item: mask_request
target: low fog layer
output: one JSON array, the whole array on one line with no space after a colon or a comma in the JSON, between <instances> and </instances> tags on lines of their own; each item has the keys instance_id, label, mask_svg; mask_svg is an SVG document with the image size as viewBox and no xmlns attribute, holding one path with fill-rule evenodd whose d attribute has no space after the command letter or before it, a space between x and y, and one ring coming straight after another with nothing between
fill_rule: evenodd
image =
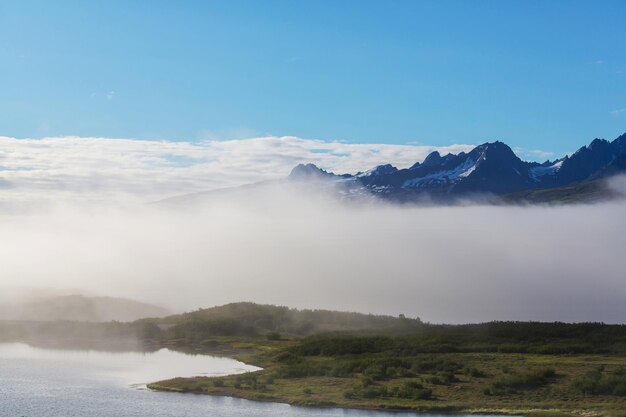
<instances>
[{"instance_id":1,"label":"low fog layer","mask_svg":"<svg viewBox=\"0 0 626 417\"><path fill-rule=\"evenodd\" d=\"M626 312L626 284L624 280L626 237L625 202L555 207L507 207L485 206L407 208L380 204L346 204L323 196L276 187L260 195L215 199L206 205L167 207L152 205L130 210L62 207L44 215L0 216L0 260L3 288L53 289L130 298L170 307L179 311L243 300L308 308L323 308L377 313L402 314L435 322L473 322L499 319L625 322Z\"/></svg>"},{"instance_id":2,"label":"low fog layer","mask_svg":"<svg viewBox=\"0 0 626 417\"><path fill-rule=\"evenodd\" d=\"M149 317L163 317L172 313L168 310L158 306L124 298L102 297L92 297L74 294L64 295L62 289L56 290L62 294L43 294L47 291L32 289L14 289L10 295L5 291L4 296L0 296L0 320L52 321L63 320L98 322L119 321L127 322Z\"/></svg>"}]
</instances>

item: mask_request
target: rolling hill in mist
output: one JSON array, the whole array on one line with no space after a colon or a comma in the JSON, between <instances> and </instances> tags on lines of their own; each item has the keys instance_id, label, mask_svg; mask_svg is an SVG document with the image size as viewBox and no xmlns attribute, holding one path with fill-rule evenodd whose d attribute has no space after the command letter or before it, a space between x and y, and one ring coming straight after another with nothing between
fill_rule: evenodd
<instances>
[{"instance_id":1,"label":"rolling hill in mist","mask_svg":"<svg viewBox=\"0 0 626 417\"><path fill-rule=\"evenodd\" d=\"M179 337L202 334L206 336L221 335L263 335L276 332L284 334L302 336L325 332L362 331L384 333L402 333L414 331L420 327L422 323L419 318L411 318L337 311L318 309L299 309L270 305L263 305L250 302L238 302L194 311L178 315L169 316L158 320L159 324L167 328L172 328Z\"/></svg>"},{"instance_id":2,"label":"rolling hill in mist","mask_svg":"<svg viewBox=\"0 0 626 417\"><path fill-rule=\"evenodd\" d=\"M82 295L67 295L63 296L53 296L37 297L15 302L5 306L1 319L10 320L33 321L74 321L97 322L119 321L126 322L148 317L163 317L172 313L168 310L159 306L124 298L108 297L90 297Z\"/></svg>"},{"instance_id":3,"label":"rolling hill in mist","mask_svg":"<svg viewBox=\"0 0 626 417\"><path fill-rule=\"evenodd\" d=\"M164 346L201 351L218 347L236 340L301 340L315 349L327 348L337 341L342 346L347 336L362 338L374 337L378 341L386 343L397 337L406 342L402 346L417 352L457 352L461 351L559 353L623 353L625 348L626 326L587 322L577 323L522 321L494 321L460 325L427 323L417 318L317 309L300 309L248 302L236 302L166 317L141 319L131 322L93 322L67 321L45 322L0 322L0 340L7 342L21 342L69 348L75 347L113 349L130 346L134 349L157 349ZM349 349L360 349L364 345L349 343ZM335 341L330 345L323 340ZM243 344L239 349L247 349Z\"/></svg>"}]
</instances>

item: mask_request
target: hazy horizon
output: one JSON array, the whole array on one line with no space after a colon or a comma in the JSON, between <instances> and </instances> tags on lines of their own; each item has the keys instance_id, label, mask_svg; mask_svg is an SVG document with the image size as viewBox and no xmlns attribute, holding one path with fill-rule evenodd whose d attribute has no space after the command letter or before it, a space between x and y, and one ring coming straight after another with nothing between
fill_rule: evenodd
<instances>
[{"instance_id":1,"label":"hazy horizon","mask_svg":"<svg viewBox=\"0 0 626 417\"><path fill-rule=\"evenodd\" d=\"M427 206L400 206L380 202L356 204L341 202L324 193L314 193L283 184L259 192L221 196L194 206L137 205L124 207L62 205L51 211L24 216L10 215L1 216L0 261L3 266L3 286L55 289L130 298L182 311L239 301L276 304L299 308L317 308L419 317L425 321L456 323L498 320L582 321L624 322L626 287L621 277L626 264L620 250L626 245L626 223L620 214L626 207L624 200L588 205L546 206L493 206L476 204L449 207ZM612 185L624 190L623 178L615 178Z\"/></svg>"}]
</instances>

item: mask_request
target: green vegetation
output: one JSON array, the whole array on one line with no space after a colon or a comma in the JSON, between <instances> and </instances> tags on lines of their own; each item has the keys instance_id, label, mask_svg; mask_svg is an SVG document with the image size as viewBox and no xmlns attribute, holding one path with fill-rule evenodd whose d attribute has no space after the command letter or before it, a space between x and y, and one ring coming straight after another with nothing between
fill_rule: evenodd
<instances>
[{"instance_id":1,"label":"green vegetation","mask_svg":"<svg viewBox=\"0 0 626 417\"><path fill-rule=\"evenodd\" d=\"M589 386L589 373L597 369L601 363L604 367L602 381L609 375L617 375L626 363L624 356L586 354L556 355L497 353L421 353L398 356L392 351L357 354L298 356L299 342L292 341L270 347L264 346L256 353L238 357L266 367L261 371L243 375L209 378L204 377L180 378L149 384L150 388L159 390L233 396L250 399L286 402L290 404L380 409L404 409L428 412L498 413L532 415L590 415L623 416L626 409L626 397L621 397L615 389L619 384L611 382L612 390L595 393L596 387L608 385L595 378Z\"/></svg>"},{"instance_id":2,"label":"green vegetation","mask_svg":"<svg viewBox=\"0 0 626 417\"><path fill-rule=\"evenodd\" d=\"M264 310L266 306L244 305L234 307L248 330L243 336L226 336L205 331L201 335L176 331L175 327L189 321L218 320L211 310L178 316L171 327L159 334L163 344L191 342L191 346L229 345L236 358L265 367L262 371L244 375L215 378L181 378L149 384L152 389L234 396L243 398L284 402L302 405L331 405L356 408L387 409L407 409L424 412L457 412L538 415L598 415L623 416L626 409L626 397L619 396L626 359L626 326L597 323L566 324L562 323L502 322L467 325L435 325L404 318L365 316L375 324L386 323L387 327L372 329L363 324L363 317L351 316L350 327L343 321L326 333L317 333L315 329L323 328L317 320L333 312L325 312L320 316L310 315L306 326L291 317L292 310L276 310L270 307L265 313L277 314L271 320L254 309ZM270 332L280 332L277 338ZM261 317L256 322L252 316Z\"/></svg>"},{"instance_id":3,"label":"green vegetation","mask_svg":"<svg viewBox=\"0 0 626 417\"><path fill-rule=\"evenodd\" d=\"M235 336L250 337L265 336L269 339L279 339L282 334L292 336L305 336L326 332L359 331L374 332L378 334L396 334L411 333L423 326L419 319L322 310L300 310L283 307L242 302L229 304L169 317L156 321L167 328L162 337L169 339L184 339L192 343L204 337L223 336Z\"/></svg>"},{"instance_id":4,"label":"green vegetation","mask_svg":"<svg viewBox=\"0 0 626 417\"><path fill-rule=\"evenodd\" d=\"M149 319L128 323L6 323L0 327L1 338L26 341L53 340L96 346L104 341L121 347L132 340L144 349L170 348L194 352L231 356L265 368L259 372L215 378L204 377L178 378L149 384L152 389L220 395L304 405L330 405L355 408L388 409L406 409L424 412L454 412L565 416L626 416L626 326L597 323L578 323L496 322L467 325L434 325L403 317L378 316L315 310L300 310L247 303L239 303L158 319Z\"/></svg>"},{"instance_id":5,"label":"green vegetation","mask_svg":"<svg viewBox=\"0 0 626 417\"><path fill-rule=\"evenodd\" d=\"M462 325L442 325L422 324L411 334L392 336L388 335L357 337L342 334L313 336L303 339L293 351L300 356L323 355L328 356L350 354L372 353L391 351L398 355L406 355L424 353L487 352L516 353L559 354L593 353L626 355L626 325L608 325L600 323L582 323L576 324L528 322L491 322L489 323Z\"/></svg>"},{"instance_id":6,"label":"green vegetation","mask_svg":"<svg viewBox=\"0 0 626 417\"><path fill-rule=\"evenodd\" d=\"M95 348L99 341L131 340L146 348L170 347L209 353L214 349L232 349L233 345L222 343L224 339L251 340L257 345L261 338L269 343L293 340L300 340L292 354L305 356L318 355L329 356L393 351L397 355L428 353L492 352L509 353L564 354L586 353L626 355L626 325L608 325L600 323L586 323L496 322L462 325L439 325L424 323L417 318L382 316L321 310L301 310L249 303L235 303L162 318L144 319L129 323L111 322L107 323L63 322L0 322L0 340L33 342L39 340L54 340L76 343L93 343ZM239 344L234 350L247 349Z\"/></svg>"},{"instance_id":7,"label":"green vegetation","mask_svg":"<svg viewBox=\"0 0 626 417\"><path fill-rule=\"evenodd\" d=\"M626 397L626 367L620 367L611 372L605 372L605 366L600 366L600 367L587 373L577 381L576 386L582 393L590 395L609 395Z\"/></svg>"},{"instance_id":8,"label":"green vegetation","mask_svg":"<svg viewBox=\"0 0 626 417\"><path fill-rule=\"evenodd\" d=\"M522 390L527 390L536 389L547 384L555 378L556 374L555 370L552 368L545 368L523 373L511 373L495 379L484 391L486 395L503 395L512 394Z\"/></svg>"}]
</instances>

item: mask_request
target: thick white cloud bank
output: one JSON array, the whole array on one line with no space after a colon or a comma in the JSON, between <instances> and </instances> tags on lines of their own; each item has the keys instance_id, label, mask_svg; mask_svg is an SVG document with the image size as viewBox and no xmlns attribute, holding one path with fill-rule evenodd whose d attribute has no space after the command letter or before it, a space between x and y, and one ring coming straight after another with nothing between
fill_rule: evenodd
<instances>
[{"instance_id":1,"label":"thick white cloud bank","mask_svg":"<svg viewBox=\"0 0 626 417\"><path fill-rule=\"evenodd\" d=\"M203 205L175 207L141 203L179 194L284 177L296 163L312 162L335 172L357 172L387 161L402 167L423 159L434 148L392 145L351 145L286 137L198 143L86 138L58 138L31 140L0 138L0 300L14 288L128 297L184 310L243 300L293 306L408 315L438 322L471 322L504 319L625 322L626 314L626 256L626 204L622 201L592 205L549 207L502 207L474 205L466 207L400 207L379 203L347 204L297 188L265 187L260 192L219 195ZM60 203L26 213L10 205L40 201ZM456 152L470 148L458 145L439 151ZM613 182L624 190L624 180Z\"/></svg>"},{"instance_id":2,"label":"thick white cloud bank","mask_svg":"<svg viewBox=\"0 0 626 417\"><path fill-rule=\"evenodd\" d=\"M180 311L242 300L302 307L410 315L437 322L473 322L499 319L625 322L626 313L626 285L624 281L626 236L625 203L617 202L587 206L545 207L502 207L488 206L407 208L376 204L355 206L311 194L273 189L260 201L240 196L193 208L163 208L155 205L136 210L118 209L90 211L65 209L46 215L0 217L0 264L2 268L2 287L23 287L126 297L161 304Z\"/></svg>"},{"instance_id":3,"label":"thick white cloud bank","mask_svg":"<svg viewBox=\"0 0 626 417\"><path fill-rule=\"evenodd\" d=\"M455 153L471 150L471 145L454 145L443 147L379 144L351 144L287 137L265 137L237 140L188 142L72 137L29 139L0 137L0 209L4 206L20 207L18 203L82 201L98 201L112 203L145 202L170 197L176 195L239 185L270 179L284 178L297 163L314 163L325 169L338 173L363 171L385 162L401 167L406 167L424 159L428 153L437 150L443 153Z\"/></svg>"}]
</instances>

